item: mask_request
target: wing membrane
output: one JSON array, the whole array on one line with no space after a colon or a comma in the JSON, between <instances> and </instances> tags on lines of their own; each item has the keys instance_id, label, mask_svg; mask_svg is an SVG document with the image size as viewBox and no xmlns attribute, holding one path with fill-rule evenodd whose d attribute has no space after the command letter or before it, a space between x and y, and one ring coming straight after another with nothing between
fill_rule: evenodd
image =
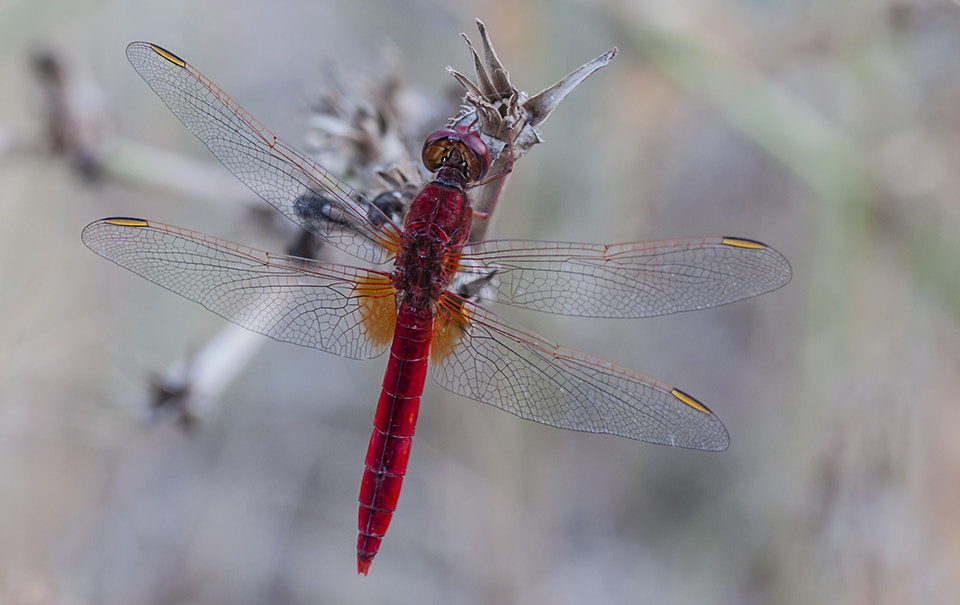
<instances>
[{"instance_id":1,"label":"wing membrane","mask_svg":"<svg viewBox=\"0 0 960 605\"><path fill-rule=\"evenodd\" d=\"M615 318L647 317L718 306L775 290L789 282L792 274L789 263L779 252L763 244L746 239L715 237L606 245L516 240L487 241L465 245L459 271L484 276L494 275L489 285L499 303L564 315Z\"/></svg>"},{"instance_id":2,"label":"wing membrane","mask_svg":"<svg viewBox=\"0 0 960 605\"><path fill-rule=\"evenodd\" d=\"M393 290L387 273L319 262L290 256L276 255L177 227L140 219L113 218L96 221L84 229L81 240L94 252L145 278L201 305L238 325L280 341L311 347L355 359L365 359L380 355L388 346L393 326L383 312L395 307Z\"/></svg>"},{"instance_id":3,"label":"wing membrane","mask_svg":"<svg viewBox=\"0 0 960 605\"><path fill-rule=\"evenodd\" d=\"M134 42L127 47L127 56L134 68L169 108L210 150L234 175L288 218L337 248L369 262L382 263L390 259L398 248L399 228L361 194L275 136L194 67L168 51L150 43Z\"/></svg>"},{"instance_id":4,"label":"wing membrane","mask_svg":"<svg viewBox=\"0 0 960 605\"><path fill-rule=\"evenodd\" d=\"M554 343L454 295L445 294L438 305L438 329L448 335L455 326L459 331L458 336L446 338L431 358L433 376L440 385L454 393L490 404L521 417L556 427L589 432L612 434L648 442L701 450L724 450L729 444L729 437L721 422L707 408L685 393L653 379Z\"/></svg>"}]
</instances>

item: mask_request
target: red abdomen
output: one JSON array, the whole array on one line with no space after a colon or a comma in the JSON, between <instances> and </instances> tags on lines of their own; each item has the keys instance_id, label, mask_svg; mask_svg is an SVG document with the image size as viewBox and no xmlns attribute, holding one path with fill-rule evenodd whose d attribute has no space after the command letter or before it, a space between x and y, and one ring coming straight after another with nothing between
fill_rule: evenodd
<instances>
[{"instance_id":1,"label":"red abdomen","mask_svg":"<svg viewBox=\"0 0 960 605\"><path fill-rule=\"evenodd\" d=\"M397 502L408 460L427 368L432 332L434 310L431 304L417 305L408 300L402 303L398 312L396 329L374 422L374 427L369 445L359 499L358 572L366 574L389 524Z\"/></svg>"}]
</instances>

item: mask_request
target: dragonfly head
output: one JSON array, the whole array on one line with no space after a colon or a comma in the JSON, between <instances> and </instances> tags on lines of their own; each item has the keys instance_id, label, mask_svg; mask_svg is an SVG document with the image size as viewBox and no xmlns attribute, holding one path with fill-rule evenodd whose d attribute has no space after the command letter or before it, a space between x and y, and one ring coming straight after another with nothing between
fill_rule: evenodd
<instances>
[{"instance_id":1,"label":"dragonfly head","mask_svg":"<svg viewBox=\"0 0 960 605\"><path fill-rule=\"evenodd\" d=\"M490 164L490 157L486 146L477 133L463 128L459 129L441 129L433 132L426 139L422 152L422 160L427 169L431 172L436 172L444 168L451 168L456 173L460 174L466 183L480 181L486 174Z\"/></svg>"}]
</instances>

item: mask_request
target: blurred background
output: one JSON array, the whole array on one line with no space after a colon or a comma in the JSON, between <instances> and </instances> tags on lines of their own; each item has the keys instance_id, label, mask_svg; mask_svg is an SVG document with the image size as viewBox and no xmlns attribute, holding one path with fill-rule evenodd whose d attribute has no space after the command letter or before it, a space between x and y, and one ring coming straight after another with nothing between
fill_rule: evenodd
<instances>
[{"instance_id":1,"label":"blurred background","mask_svg":"<svg viewBox=\"0 0 960 605\"><path fill-rule=\"evenodd\" d=\"M960 69L960 6L946 1L761 2L754 0L507 2L168 1L0 2L0 524L0 600L1 604L265 603L946 603L960 591L960 407ZM795 279L779 292L717 309L640 321L573 319L494 309L551 339L674 384L707 403L727 425L733 445L723 454L685 451L535 425L428 384L399 509L368 578L355 575L357 493L385 360L358 362L257 337L225 349L248 359L196 422L149 410L162 375L225 327L218 317L95 256L79 242L84 224L111 215L142 216L276 251L286 246L283 229L254 218L249 195L167 110L125 60L124 46L140 38L163 45L197 66L269 127L296 146L306 145L311 105L333 77L361 91L396 59L406 85L424 95L448 99L453 84L444 67L473 72L460 31L476 39L475 16L484 20L515 85L532 94L616 45L621 53L568 97L541 129L544 139L513 173L489 236L609 242L714 235L743 236L771 244L791 259ZM76 126L64 136L57 115Z\"/></svg>"}]
</instances>

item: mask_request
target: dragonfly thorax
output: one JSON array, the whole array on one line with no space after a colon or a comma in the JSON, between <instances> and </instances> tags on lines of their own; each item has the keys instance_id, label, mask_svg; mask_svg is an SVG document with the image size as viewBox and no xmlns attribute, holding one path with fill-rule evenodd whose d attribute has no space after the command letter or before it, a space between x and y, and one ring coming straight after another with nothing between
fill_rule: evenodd
<instances>
[{"instance_id":1,"label":"dragonfly thorax","mask_svg":"<svg viewBox=\"0 0 960 605\"><path fill-rule=\"evenodd\" d=\"M450 284L453 274L454 259L446 237L429 236L409 234L396 260L395 269L391 276L392 283L398 291L419 298L436 300Z\"/></svg>"},{"instance_id":2,"label":"dragonfly thorax","mask_svg":"<svg viewBox=\"0 0 960 605\"><path fill-rule=\"evenodd\" d=\"M460 249L469 232L472 221L472 211L467 194L462 188L455 185L447 185L434 180L425 187L410 206L400 238L400 249L396 257L395 270L392 276L393 285L400 292L415 293L436 301L452 280L460 253Z\"/></svg>"}]
</instances>

